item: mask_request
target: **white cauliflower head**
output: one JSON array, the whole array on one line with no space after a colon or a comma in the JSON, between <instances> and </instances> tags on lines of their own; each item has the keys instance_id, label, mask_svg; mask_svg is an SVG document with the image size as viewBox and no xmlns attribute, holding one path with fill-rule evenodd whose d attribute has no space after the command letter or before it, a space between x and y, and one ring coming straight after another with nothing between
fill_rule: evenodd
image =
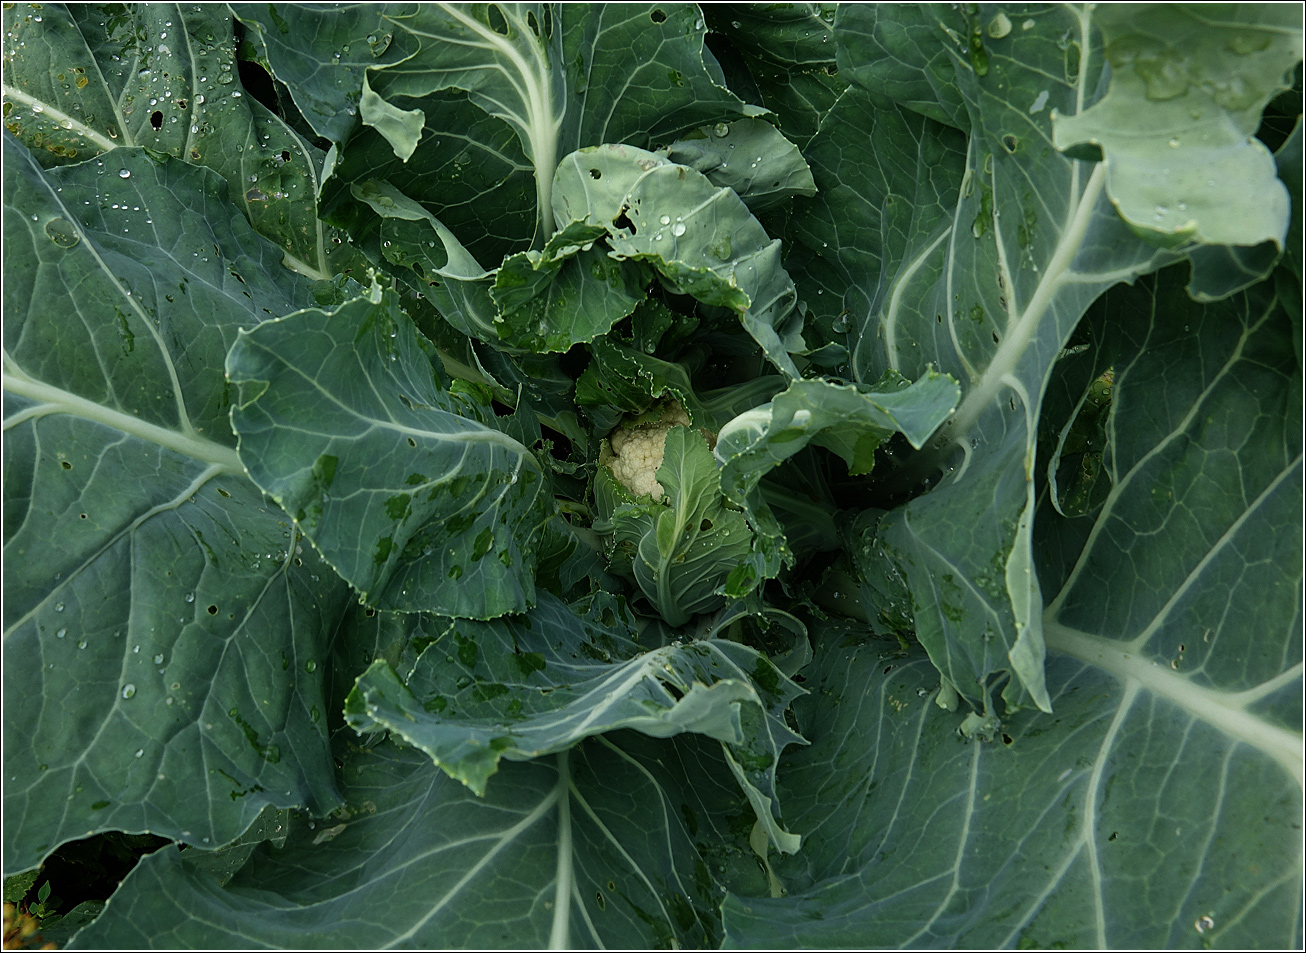
<instances>
[{"instance_id":1,"label":"white cauliflower head","mask_svg":"<svg viewBox=\"0 0 1306 953\"><path fill-rule=\"evenodd\" d=\"M666 435L673 426L691 426L690 418L679 402L671 399L661 406L660 416L650 421L623 423L605 442L600 453L600 463L608 468L622 485L636 495L651 495L654 500L661 500L665 491L655 478L664 458Z\"/></svg>"}]
</instances>

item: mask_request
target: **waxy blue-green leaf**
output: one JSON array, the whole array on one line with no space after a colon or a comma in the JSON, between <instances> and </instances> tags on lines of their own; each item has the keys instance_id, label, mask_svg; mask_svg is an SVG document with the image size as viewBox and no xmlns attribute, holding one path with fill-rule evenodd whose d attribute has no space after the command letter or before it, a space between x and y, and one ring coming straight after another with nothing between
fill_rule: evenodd
<instances>
[{"instance_id":1,"label":"waxy blue-green leaf","mask_svg":"<svg viewBox=\"0 0 1306 953\"><path fill-rule=\"evenodd\" d=\"M956 382L945 375L929 372L913 383L898 378L896 389L876 391L822 380L795 381L772 400L733 419L720 430L713 452L721 466L721 485L728 498L741 505L764 475L810 443L827 447L843 458L853 476L870 472L877 447L894 433L903 433L914 447L921 447L953 411L960 393Z\"/></svg>"},{"instance_id":2,"label":"waxy blue-green leaf","mask_svg":"<svg viewBox=\"0 0 1306 953\"><path fill-rule=\"evenodd\" d=\"M745 645L719 640L680 642L649 650L639 644L627 609L598 598L580 614L546 593L530 614L481 623L457 622L442 630L402 676L386 662L377 662L360 677L345 706L347 721L359 731L387 729L428 754L444 771L479 795L494 791L502 760L522 761L565 750L590 737L626 727L659 739L692 731L722 743L730 760L743 769L740 781L778 847L789 852L797 850L800 838L784 830L774 792L775 768L786 745L804 741L787 727L782 712L803 691L782 675L763 655Z\"/></svg>"},{"instance_id":3,"label":"waxy blue-green leaf","mask_svg":"<svg viewBox=\"0 0 1306 953\"><path fill-rule=\"evenodd\" d=\"M1052 715L1009 711L969 742L958 736L960 713L944 711L937 673L918 656L902 661L893 643L857 642L838 629L816 633L817 660L804 671L813 694L795 703L798 725L815 743L787 758L780 789L790 824L806 833L802 854L775 865L790 894L783 900L729 898L724 911L729 946L917 947L1290 947L1301 944L1303 756L1300 370L1291 349L1292 326L1268 286L1204 308L1186 298L1182 266L1107 295L1089 314L1098 347L1089 368L1055 371L1090 391L1105 366L1115 370L1102 461L1110 492L1092 514L1063 516L1045 500L1035 525L1040 579L1051 600L1043 611ZM1073 402L1051 401L1052 408L1074 415Z\"/></svg>"},{"instance_id":4,"label":"waxy blue-green leaf","mask_svg":"<svg viewBox=\"0 0 1306 953\"><path fill-rule=\"evenodd\" d=\"M5 871L33 867L61 843L103 830L151 831L195 845L216 846L234 838L268 805L330 809L337 800L325 732L321 665L347 590L243 474L226 417L230 392L219 365L238 331L308 298L309 282L281 267L281 251L255 234L227 202L227 187L216 174L125 147L100 160L42 171L27 151L5 135L4 484Z\"/></svg>"},{"instance_id":5,"label":"waxy blue-green leaf","mask_svg":"<svg viewBox=\"0 0 1306 953\"><path fill-rule=\"evenodd\" d=\"M912 379L932 364L962 383L962 401L934 440L884 486L892 494L932 490L884 516L872 547L907 578L918 637L963 697L982 705L991 679L1002 669L1013 674L1003 694L1011 704L1049 705L1042 683L1041 596L1032 564L1036 423L1047 376L1090 301L1112 284L1151 272L1174 257L1134 237L1106 195L1104 167L1060 155L1051 144L1051 111L1070 116L1090 105L1104 66L1091 8L1051 8L1010 17L1002 11L851 7L841 12L837 34L856 83L880 83L859 97L886 134L875 148L919 156L914 163L865 164L855 150L866 146L856 129L827 120L811 158L820 194L796 232L819 258L832 233L840 246L862 249L826 272L824 308L847 308L852 376L866 383L890 369ZM898 95L901 107L967 127L969 140L954 133L939 137L923 122L884 102ZM905 200L927 173L926 148L945 160L949 172L930 172L924 201ZM839 183L876 199L838 204ZM940 86L945 69L950 62L953 86ZM959 119L952 97L959 97L967 112ZM869 255L862 267L848 267L856 257ZM933 107L921 98L938 89Z\"/></svg>"},{"instance_id":6,"label":"waxy blue-green leaf","mask_svg":"<svg viewBox=\"0 0 1306 953\"><path fill-rule=\"evenodd\" d=\"M1002 722L987 742L959 735L960 715L942 708L938 673L925 657L901 657L896 643L868 640L834 629L817 634L817 660L804 671L813 694L797 702L798 722L815 743L787 758L780 788L790 822L806 833L802 853L772 862L787 897L731 894L722 906L727 948L1135 948L1294 948L1301 943L1301 787L1285 760L1300 759L1300 743L1256 702L1267 691L1301 696L1300 670L1293 678L1206 686L1201 676L1128 655L1121 643L1063 648L1053 637L1047 677L1056 716L1026 710Z\"/></svg>"},{"instance_id":7,"label":"waxy blue-green leaf","mask_svg":"<svg viewBox=\"0 0 1306 953\"><path fill-rule=\"evenodd\" d=\"M1278 91L1291 87L1293 71L1304 55L1300 11L1281 5L1211 6L1175 3L1106 5L1093 11L1093 24L1103 34L1104 54L1111 67L1110 88L1097 104L1053 118L1053 141L1059 150L1089 143L1102 148L1107 194L1134 230L1156 244L1171 247L1187 242L1219 246L1284 245L1290 214L1287 189L1278 180L1271 151L1254 137L1265 106ZM1271 251L1261 271L1263 275L1275 258Z\"/></svg>"},{"instance_id":8,"label":"waxy blue-green leaf","mask_svg":"<svg viewBox=\"0 0 1306 953\"><path fill-rule=\"evenodd\" d=\"M508 948L705 948L719 945L722 880L757 879L746 839L752 812L733 784L714 743L692 737L660 741L622 732L534 762L505 764L483 799L439 771L422 751L389 744L342 753L345 807L326 819L294 821L284 849L261 848L225 887L188 862L187 854L165 849L141 860L103 916L79 936L74 947L91 948Z\"/></svg>"},{"instance_id":9,"label":"waxy blue-green leaf","mask_svg":"<svg viewBox=\"0 0 1306 953\"><path fill-rule=\"evenodd\" d=\"M136 4L111 13L98 4L13 4L4 10L5 124L46 165L77 162L124 147L145 147L214 169L227 180L230 198L260 234L284 248L286 266L314 278L327 279L337 270L358 267L358 257L315 214L324 155L241 87L232 18L225 5Z\"/></svg>"},{"instance_id":10,"label":"waxy blue-green leaf","mask_svg":"<svg viewBox=\"0 0 1306 953\"><path fill-rule=\"evenodd\" d=\"M341 8L293 6L273 16L262 5L236 4L236 15L261 34L274 75L289 86L313 128L347 149L352 122L341 122L340 113L357 110L363 95L363 70L373 95L403 111L419 110L434 127L403 138L402 150L415 149L407 163L413 170L444 167L449 159L479 151L461 129L446 129L438 117L448 91L464 91L469 101L513 130L534 177L534 195L518 197L513 212L529 211L530 232L502 236L500 256L524 239L539 248L553 230L550 193L558 159L579 147L604 142L625 142L648 148L704 124L737 119L746 114L744 104L716 80L715 64L704 46L704 23L694 5L572 4L426 4L351 5ZM393 184L446 219L445 207L461 202L439 179L403 170ZM329 47L354 67L350 75L326 69L304 50ZM369 63L362 53L370 48L377 57Z\"/></svg>"},{"instance_id":11,"label":"waxy blue-green leaf","mask_svg":"<svg viewBox=\"0 0 1306 953\"><path fill-rule=\"evenodd\" d=\"M835 59L834 29L838 4L754 3L750 4L708 4L701 7L712 31L728 39L759 96L750 100L769 109L778 121L778 127L787 139L804 149L847 82L840 74ZM737 80L731 75L732 89Z\"/></svg>"},{"instance_id":12,"label":"waxy blue-green leaf","mask_svg":"<svg viewBox=\"0 0 1306 953\"><path fill-rule=\"evenodd\" d=\"M631 314L644 298L652 275L636 262L613 261L601 240L608 233L600 227L581 222L572 224L553 235L542 252L528 251L507 258L497 270L491 296L500 309L495 321L501 341L510 346L538 352L565 352L575 344L591 341L610 330L617 322Z\"/></svg>"},{"instance_id":13,"label":"waxy blue-green leaf","mask_svg":"<svg viewBox=\"0 0 1306 953\"><path fill-rule=\"evenodd\" d=\"M554 215L560 227L573 221L602 225L609 231L612 257L648 262L674 291L734 311L770 361L792 379L799 375L789 354L804 348L794 286L780 263L780 242L769 238L742 200L729 189L717 187L703 174L649 152L623 145L605 145L580 150L566 157L559 166L553 198Z\"/></svg>"},{"instance_id":14,"label":"waxy blue-green leaf","mask_svg":"<svg viewBox=\"0 0 1306 953\"><path fill-rule=\"evenodd\" d=\"M795 196L813 196L816 190L811 172L796 145L783 136L772 124L757 118L747 118L730 123L720 123L700 130L657 151L673 162L702 173L717 186L733 190L753 212L764 210Z\"/></svg>"},{"instance_id":15,"label":"waxy blue-green leaf","mask_svg":"<svg viewBox=\"0 0 1306 953\"><path fill-rule=\"evenodd\" d=\"M377 288L328 312L311 308L244 332L228 354L227 373L241 394L231 413L242 462L255 482L287 511L322 554L370 605L406 611L432 611L456 617L489 618L526 609L535 599L533 539L553 510L540 467L528 448L493 424L492 417L445 388L432 364L433 352L399 308L396 294Z\"/></svg>"}]
</instances>

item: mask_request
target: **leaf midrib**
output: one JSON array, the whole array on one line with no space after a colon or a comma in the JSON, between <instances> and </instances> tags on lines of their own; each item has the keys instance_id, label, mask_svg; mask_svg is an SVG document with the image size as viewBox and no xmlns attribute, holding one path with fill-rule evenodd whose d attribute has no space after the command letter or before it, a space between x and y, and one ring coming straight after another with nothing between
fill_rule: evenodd
<instances>
[{"instance_id":1,"label":"leaf midrib","mask_svg":"<svg viewBox=\"0 0 1306 953\"><path fill-rule=\"evenodd\" d=\"M1306 768L1302 760L1303 738L1301 734L1278 726L1247 710L1244 692L1237 694L1203 686L1135 652L1127 651L1129 647L1112 639L1079 631L1046 618L1042 627L1047 647L1104 670L1128 685L1135 684L1168 701L1225 734L1265 754L1281 766L1300 787L1306 786Z\"/></svg>"}]
</instances>

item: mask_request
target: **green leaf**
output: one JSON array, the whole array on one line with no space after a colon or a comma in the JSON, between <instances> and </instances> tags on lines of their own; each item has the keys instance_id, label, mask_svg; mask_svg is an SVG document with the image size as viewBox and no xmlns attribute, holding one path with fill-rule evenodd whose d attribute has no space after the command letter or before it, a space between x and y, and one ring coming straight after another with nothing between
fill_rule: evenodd
<instances>
[{"instance_id":1,"label":"green leaf","mask_svg":"<svg viewBox=\"0 0 1306 953\"><path fill-rule=\"evenodd\" d=\"M1005 719L991 741L965 740L959 733L960 715L941 709L938 673L923 656L900 657L896 644L857 639L854 633L832 628L818 634L816 661L804 672L813 693L796 704L800 726L815 742L787 759L780 789L791 824L807 832L801 855L771 861L789 896L772 900L762 890L728 895L722 908L727 948L1053 948L1296 947L1300 938L1300 774L1300 736L1264 707L1275 697L1301 699L1300 667L1261 682L1259 676L1207 686L1198 671L1176 673L1150 651L1130 661L1121 641L1098 653L1052 654L1047 680L1057 715L1026 711Z\"/></svg>"},{"instance_id":2,"label":"green leaf","mask_svg":"<svg viewBox=\"0 0 1306 953\"><path fill-rule=\"evenodd\" d=\"M720 464L723 493L741 506L767 472L793 456L810 442L825 446L840 455L854 475L870 472L877 446L897 431L905 434L914 447L921 447L938 426L952 414L959 395L957 383L946 375L928 372L913 384L899 379L897 388L877 392L851 385L837 385L824 380L796 381L769 402L733 419L721 429L713 453Z\"/></svg>"},{"instance_id":3,"label":"green leaf","mask_svg":"<svg viewBox=\"0 0 1306 953\"><path fill-rule=\"evenodd\" d=\"M988 742L961 740L959 715L944 712L933 667L839 628L816 633L817 659L805 672L812 693L795 705L800 728L816 742L788 759L780 790L791 825L808 832L801 858L777 865L791 896L779 901L731 896L723 908L729 945L1030 947L1221 946L1248 948L1300 945L1302 763L1302 458L1299 386L1289 323L1269 286L1202 308L1185 297L1178 268L1110 294L1088 316L1115 372L1104 461L1111 489L1093 516L1062 516L1046 503L1038 513L1039 576L1051 598L1043 612L1053 715L1006 710Z\"/></svg>"},{"instance_id":4,"label":"green leaf","mask_svg":"<svg viewBox=\"0 0 1306 953\"><path fill-rule=\"evenodd\" d=\"M329 809L337 800L324 728L321 662L347 591L244 476L226 419L230 390L218 367L237 332L308 297L308 281L280 267L281 253L231 211L224 182L211 172L123 147L105 159L42 171L27 151L6 135L4 268L5 554L4 650L5 870L30 868L61 843L104 830L150 831L195 845L229 842L268 805Z\"/></svg>"},{"instance_id":5,"label":"green leaf","mask_svg":"<svg viewBox=\"0 0 1306 953\"><path fill-rule=\"evenodd\" d=\"M1037 421L1048 375L1083 313L1100 291L1177 259L1135 237L1107 196L1105 167L1076 161L1049 148L1052 111L1069 116L1088 106L1104 65L1088 9L1031 11L1014 26L991 13L951 13L942 8L847 8L836 31L850 61L871 65L853 75L857 84L885 81L860 96L864 115L882 127L876 149L912 157L908 163L858 164L855 151L873 125L823 126L828 142L811 159L824 200L796 229L819 258L831 233L837 236L839 259L822 276L827 308L846 308L853 378L867 383L890 369L912 379L932 364L963 384L959 408L928 447L905 462L882 486L889 498L931 490L885 516L861 563L903 575L916 603L912 608L917 636L959 693L980 705L999 671L1013 673L1003 695L1012 704L1050 705L1042 684L1041 596L1031 563ZM970 129L963 160L958 137L939 134L904 112L874 105L892 94L901 107ZM839 183L875 198L840 206ZM938 53L955 49L950 36L968 37L965 53ZM932 155L943 161L948 172L931 171ZM957 117L955 96L965 104L965 117ZM952 70L953 86L943 85L945 67ZM922 100L928 91L938 91L932 106Z\"/></svg>"},{"instance_id":6,"label":"green leaf","mask_svg":"<svg viewBox=\"0 0 1306 953\"><path fill-rule=\"evenodd\" d=\"M374 95L398 109L438 117L449 97L443 91L464 91L468 100L513 132L534 178L534 196L509 203L534 213L527 218L538 248L553 229L551 191L558 158L585 144L622 141L646 148L707 123L740 118L744 105L713 78L703 43L704 26L695 6L675 5L655 10L631 5L475 5L438 3L418 6L353 7L336 10L291 6L277 16L287 25L284 32L262 5L237 4L234 8L241 20L260 32L275 76L291 88L306 117L319 133L343 145L354 123L341 115L354 111L363 91L363 72ZM465 166L480 149L460 124L445 126L436 118L437 127L424 130L409 163L414 169L394 177L394 184L445 219L447 206L456 205L422 169L442 167L461 156ZM325 70L303 47L335 49L340 68ZM516 250L501 240L531 240L531 231L507 237L500 230L497 257ZM609 82L614 74L627 81Z\"/></svg>"},{"instance_id":7,"label":"green leaf","mask_svg":"<svg viewBox=\"0 0 1306 953\"><path fill-rule=\"evenodd\" d=\"M773 125L760 119L749 118L705 128L658 151L672 162L689 167L705 175L715 185L733 190L754 213L767 209L795 196L813 196L817 190L810 170L795 144L786 139Z\"/></svg>"},{"instance_id":8,"label":"green leaf","mask_svg":"<svg viewBox=\"0 0 1306 953\"><path fill-rule=\"evenodd\" d=\"M358 258L316 218L316 195L320 187L323 154L244 90L239 81L232 16L222 5L136 4L110 15L100 5L43 4L40 8L6 7L5 125L47 166L82 161L124 147L144 147L214 169L227 180L229 196L258 232L284 248L286 266L317 279L329 278L337 269L358 267Z\"/></svg>"},{"instance_id":9,"label":"green leaf","mask_svg":"<svg viewBox=\"0 0 1306 953\"><path fill-rule=\"evenodd\" d=\"M713 32L728 38L758 92L756 100L774 114L785 137L804 149L840 92L848 85L836 66L833 32L837 4L756 3L752 4L709 4L701 7ZM721 43L716 50L726 64L730 49ZM739 89L732 74L731 86Z\"/></svg>"},{"instance_id":10,"label":"green leaf","mask_svg":"<svg viewBox=\"0 0 1306 953\"><path fill-rule=\"evenodd\" d=\"M1105 57L1111 68L1111 84L1105 96L1087 109L1053 117L1053 143L1062 150L1088 142L1101 148L1106 169L1106 191L1132 229L1155 244L1172 247L1186 241L1210 245L1253 246L1268 242L1282 250L1289 225L1288 192L1278 180L1271 151L1254 137L1264 107L1277 92L1291 87L1293 69L1303 58L1301 20L1291 8L1278 6L1214 7L1191 4L1124 4L1099 7L1092 14L1093 25L1102 32Z\"/></svg>"},{"instance_id":11,"label":"green leaf","mask_svg":"<svg viewBox=\"0 0 1306 953\"><path fill-rule=\"evenodd\" d=\"M188 864L185 853L163 850L142 859L103 916L78 937L78 945L93 948L300 946L349 949L403 946L470 948L619 947L632 943L648 948L716 946L720 940L718 871L744 867L751 816L709 742L656 741L623 732L535 762L506 764L483 800L439 771L423 752L389 744L347 752L343 767L346 808L325 820L295 822L284 850L261 849L225 888Z\"/></svg>"},{"instance_id":12,"label":"green leaf","mask_svg":"<svg viewBox=\"0 0 1306 953\"><path fill-rule=\"evenodd\" d=\"M666 433L664 458L656 477L663 490L662 503L637 503L603 471L599 477L612 493L613 503L599 508L605 523L596 524L596 531L612 534L617 559L629 560L635 581L662 617L672 626L680 626L697 614L714 610L724 603L723 588L735 567L749 557L754 539L742 512L727 506L721 494L720 474L701 432L683 427L673 427Z\"/></svg>"},{"instance_id":13,"label":"green leaf","mask_svg":"<svg viewBox=\"0 0 1306 953\"><path fill-rule=\"evenodd\" d=\"M632 313L644 298L649 275L637 262L612 261L603 247L595 247L595 241L607 235L604 229L582 223L575 223L554 234L542 252L525 252L509 257L497 271L491 294L500 311L495 319L500 337L507 345L539 352L567 351L576 343L588 342L610 330L618 321Z\"/></svg>"},{"instance_id":14,"label":"green leaf","mask_svg":"<svg viewBox=\"0 0 1306 953\"><path fill-rule=\"evenodd\" d=\"M769 360L793 379L799 375L788 352L802 351L802 315L795 310L796 291L780 263L780 241L770 239L740 198L729 189L716 187L705 175L638 149L617 144L583 149L566 157L558 169L553 211L560 225L573 220L602 225L610 232L611 256L649 262L676 293L690 295L706 304L725 307L735 312Z\"/></svg>"},{"instance_id":15,"label":"green leaf","mask_svg":"<svg viewBox=\"0 0 1306 953\"><path fill-rule=\"evenodd\" d=\"M799 839L782 828L774 793L775 767L785 746L804 741L786 726L782 712L802 690L785 678L759 652L734 642L711 640L675 643L648 652L638 644L626 610L600 598L579 614L554 597L546 595L530 614L486 623L457 623L440 634L402 678L386 663L378 662L362 675L346 703L347 722L360 731L387 729L427 753L447 773L480 795L493 791L502 760L523 761L571 748L585 738L627 727L659 739L694 731L724 744L729 759L751 770L740 780L780 850L797 851Z\"/></svg>"},{"instance_id":16,"label":"green leaf","mask_svg":"<svg viewBox=\"0 0 1306 953\"><path fill-rule=\"evenodd\" d=\"M377 288L330 311L304 310L242 334L227 357L227 374L240 388L240 399L232 411L232 425L240 437L240 458L253 480L286 510L322 554L370 605L405 611L434 611L457 617L489 618L526 609L535 599L533 539L553 511L538 464L528 448L493 425L493 417L445 389L432 365L433 352L399 308L394 293Z\"/></svg>"}]
</instances>

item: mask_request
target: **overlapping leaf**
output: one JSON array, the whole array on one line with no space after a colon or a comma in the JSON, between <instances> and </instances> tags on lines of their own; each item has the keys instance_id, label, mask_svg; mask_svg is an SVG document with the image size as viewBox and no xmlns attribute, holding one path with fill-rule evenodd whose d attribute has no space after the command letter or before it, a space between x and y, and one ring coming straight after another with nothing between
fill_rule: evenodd
<instances>
[{"instance_id":1,"label":"overlapping leaf","mask_svg":"<svg viewBox=\"0 0 1306 953\"><path fill-rule=\"evenodd\" d=\"M114 10L91 4L16 4L5 10L5 125L46 165L78 162L126 146L146 147L216 171L227 180L230 197L258 232L284 248L286 265L320 280L359 261L315 215L323 155L241 87L237 66L232 17L225 6L153 3Z\"/></svg>"},{"instance_id":2,"label":"overlapping leaf","mask_svg":"<svg viewBox=\"0 0 1306 953\"><path fill-rule=\"evenodd\" d=\"M1104 54L1111 66L1111 85L1106 95L1089 109L1054 120L1054 143L1062 149L1088 142L1102 148L1107 177L1106 189L1121 214L1137 231L1159 244L1176 245L1188 240L1208 245L1252 246L1269 243L1280 250L1289 221L1288 193L1277 177L1270 149L1254 137L1264 106L1281 89L1291 85L1291 72L1303 57L1301 21L1290 8L1275 5L1209 9L1201 5L1169 4L1162 6L1127 5L1103 7L1093 19L1104 38Z\"/></svg>"},{"instance_id":3,"label":"overlapping leaf","mask_svg":"<svg viewBox=\"0 0 1306 953\"><path fill-rule=\"evenodd\" d=\"M1056 374L1089 389L1104 369L1115 369L1102 459L1110 491L1092 515L1061 516L1047 503L1038 514L1039 574L1052 597L1044 618L1053 716L1023 712L987 727L988 741L963 741L931 667L871 641L848 649L828 632L807 675L816 691L797 705L800 726L816 743L790 758L781 787L791 822L808 830L802 855L777 867L792 896L782 901L731 898L725 908L728 941L736 945L923 946L1298 946L1300 939L1302 763L1302 449L1297 401L1300 375L1289 344L1293 329L1268 287L1203 309L1183 295L1183 274L1171 268L1146 285L1111 293L1089 314L1100 350L1079 355Z\"/></svg>"},{"instance_id":4,"label":"overlapping leaf","mask_svg":"<svg viewBox=\"0 0 1306 953\"><path fill-rule=\"evenodd\" d=\"M528 448L502 430L487 409L446 389L432 364L433 352L399 308L395 294L377 288L330 311L304 310L242 334L227 356L227 374L241 389L231 422L240 438L241 461L257 484L288 511L332 566L373 605L407 611L435 611L449 616L487 618L526 609L535 599L533 539L552 512L541 469Z\"/></svg>"},{"instance_id":5,"label":"overlapping leaf","mask_svg":"<svg viewBox=\"0 0 1306 953\"><path fill-rule=\"evenodd\" d=\"M260 34L275 74L293 90L302 111L318 132L341 145L348 163L350 149L364 148L378 160L397 143L386 140L344 145L364 95L364 72L371 92L394 110L422 113L424 128L399 140L402 150L415 149L406 164L389 168L391 183L452 226L448 208L465 203L448 189L464 175L474 182L487 182L483 174L466 167L487 162L502 170L492 202L473 203L470 215L483 218L471 231L488 237L469 248L490 265L534 241L538 249L553 231L550 194L557 160L578 147L616 141L649 148L705 124L736 119L746 114L744 104L720 83L719 70L703 45L704 23L693 5L563 4L433 4L354 5L339 9L292 6L272 17L262 5L236 4L236 14ZM490 126L447 125L443 114L464 97L496 122ZM325 70L302 49L333 49L354 71ZM360 178L376 178L375 161L340 166L341 173L358 168ZM515 148L505 148L496 129L510 128L518 141ZM534 184L527 190L517 170L524 157Z\"/></svg>"},{"instance_id":6,"label":"overlapping leaf","mask_svg":"<svg viewBox=\"0 0 1306 953\"><path fill-rule=\"evenodd\" d=\"M428 753L445 772L480 795L494 791L502 760L521 761L569 749L584 739L625 727L659 739L693 731L721 742L765 829L782 850L797 851L799 838L784 830L774 788L780 752L789 744L803 741L787 727L782 712L801 691L753 649L728 641L698 641L647 650L638 644L625 609L599 598L582 617L548 594L530 614L487 623L456 623L439 634L401 679L390 665L379 661L361 676L346 705L347 719L358 730L386 729Z\"/></svg>"},{"instance_id":7,"label":"overlapping leaf","mask_svg":"<svg viewBox=\"0 0 1306 953\"><path fill-rule=\"evenodd\" d=\"M391 947L520 948L705 947L719 944L720 882L736 870L746 871L750 813L709 741L652 741L624 732L539 761L505 765L483 800L439 771L422 751L388 745L347 753L344 770L346 807L327 820L295 822L284 850L261 848L225 888L187 863L186 855L166 850L145 858L119 891L111 911L78 937L78 948L297 946L338 949Z\"/></svg>"},{"instance_id":8,"label":"overlapping leaf","mask_svg":"<svg viewBox=\"0 0 1306 953\"><path fill-rule=\"evenodd\" d=\"M5 179L5 869L31 868L59 843L100 830L150 831L212 847L232 839L268 804L329 809L336 799L324 728L320 665L346 591L286 520L244 479L227 421L228 387L217 368L240 327L258 324L267 309L290 310L307 294L307 282L280 266L281 254L232 213L223 181L211 173L125 147L102 159L42 172L27 151L6 136Z\"/></svg>"},{"instance_id":9,"label":"overlapping leaf","mask_svg":"<svg viewBox=\"0 0 1306 953\"><path fill-rule=\"evenodd\" d=\"M892 369L912 378L932 363L963 382L963 402L936 442L908 465L889 492L905 492L941 479L937 489L891 512L879 523L877 558L896 564L914 595L916 632L943 673L972 701L984 700L992 673L1005 669L1014 675L1004 694L1013 703L1048 705L1041 684L1040 592L1031 565L1034 451L1039 404L1049 370L1086 307L1106 286L1158 268L1167 257L1130 234L1105 194L1105 169L1059 155L1052 144L1050 115L1073 116L1089 106L1103 65L1091 9L1032 11L1016 24L1001 10L956 14L930 9L851 8L840 15L840 48L874 120L888 133L882 144L913 155L921 142L938 139L916 120L895 119L885 99L969 131L964 164L951 167L952 195L930 183L929 201L899 204L928 162L872 167L868 176L850 161L859 132L828 121L813 166L827 201L799 225L799 234L820 258L832 233L840 245L869 249L871 267L854 272L841 251L822 286L849 312L852 374L864 381ZM831 177L873 198L840 207ZM939 591L940 579L952 579L953 589ZM949 36L966 37L959 51Z\"/></svg>"}]
</instances>

